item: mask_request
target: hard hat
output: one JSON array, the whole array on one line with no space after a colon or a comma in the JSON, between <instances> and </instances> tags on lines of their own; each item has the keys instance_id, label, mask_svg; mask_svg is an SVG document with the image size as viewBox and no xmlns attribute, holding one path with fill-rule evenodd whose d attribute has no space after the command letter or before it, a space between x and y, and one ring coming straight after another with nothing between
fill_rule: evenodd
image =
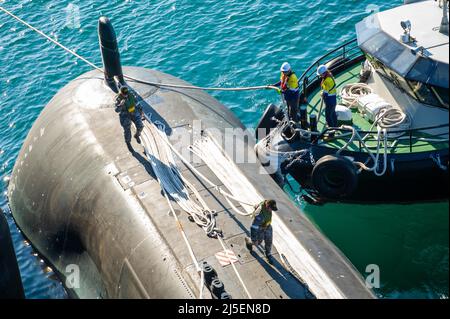
<instances>
[{"instance_id":1,"label":"hard hat","mask_svg":"<svg viewBox=\"0 0 450 319\"><path fill-rule=\"evenodd\" d=\"M322 75L326 72L327 72L328 69L326 65L320 65L317 70L317 75L321 76Z\"/></svg>"},{"instance_id":2,"label":"hard hat","mask_svg":"<svg viewBox=\"0 0 450 319\"><path fill-rule=\"evenodd\" d=\"M281 67L280 70L282 72L287 72L292 69L291 68L291 67L289 63L288 62L284 62Z\"/></svg>"},{"instance_id":3,"label":"hard hat","mask_svg":"<svg viewBox=\"0 0 450 319\"><path fill-rule=\"evenodd\" d=\"M120 93L125 94L127 94L129 90L127 86L123 86L121 87L120 88Z\"/></svg>"},{"instance_id":4,"label":"hard hat","mask_svg":"<svg viewBox=\"0 0 450 319\"><path fill-rule=\"evenodd\" d=\"M276 201L272 199L271 199L267 201L267 205L271 210L276 211L278 210L276 205Z\"/></svg>"}]
</instances>

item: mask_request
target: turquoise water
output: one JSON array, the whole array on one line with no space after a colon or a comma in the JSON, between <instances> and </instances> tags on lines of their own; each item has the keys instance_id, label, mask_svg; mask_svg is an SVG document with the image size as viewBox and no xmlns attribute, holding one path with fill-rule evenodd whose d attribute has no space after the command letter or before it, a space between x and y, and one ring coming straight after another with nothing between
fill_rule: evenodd
<instances>
[{"instance_id":1,"label":"turquoise water","mask_svg":"<svg viewBox=\"0 0 450 319\"><path fill-rule=\"evenodd\" d=\"M400 5L402 1L375 0L353 1L336 0L298 1L241 0L217 1L131 1L66 1L21 0L17 1L0 1L1 5L33 24L95 63L101 65L96 29L98 16L103 15L110 17L116 29L124 65L133 65L157 69L202 86L242 86L267 84L277 80L279 65L287 59L299 74L315 59L329 49L355 36L354 24L366 16L375 3L382 10ZM381 281L380 296L395 298L448 298L448 202L404 205L379 205L373 206L330 204L320 207L309 206L297 200L308 216L341 249L360 271L364 272L366 265L374 263L380 266ZM0 173L2 180L10 174L22 143L37 116L55 93L67 83L90 68L0 12L0 87L2 116L0 120ZM13 224L11 216L6 214L11 225L27 298L64 298L65 294L58 282L51 279L52 272L46 273L39 259L34 256ZM266 104L279 101L277 96L269 92L249 92L233 93L221 92L212 94L235 113L247 127L254 127ZM2 183L1 207L6 210L6 178ZM68 5L79 9L79 16L68 20Z\"/></svg>"}]
</instances>

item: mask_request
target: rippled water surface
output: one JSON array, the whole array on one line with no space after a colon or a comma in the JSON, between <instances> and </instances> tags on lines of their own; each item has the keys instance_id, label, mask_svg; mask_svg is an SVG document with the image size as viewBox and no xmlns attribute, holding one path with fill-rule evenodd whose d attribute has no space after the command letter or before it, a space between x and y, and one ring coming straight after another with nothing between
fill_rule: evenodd
<instances>
[{"instance_id":1,"label":"rippled water surface","mask_svg":"<svg viewBox=\"0 0 450 319\"><path fill-rule=\"evenodd\" d=\"M369 10L377 7L381 10L400 5L401 1L376 0L368 1L341 0L293 1L249 0L203 1L192 0L140 1L66 1L20 0L16 1L0 1L0 4L95 63L101 65L96 29L98 16L107 15L113 21L118 37L123 64L158 69L198 85L219 86L240 86L268 84L277 80L279 64L287 59L299 73L318 57L329 49L355 36L354 24L369 14ZM380 265L382 287L378 290L379 296L397 298L448 298L448 202L404 205L363 205L331 204L320 207L312 207L296 200L311 220L341 249L363 274L367 264ZM1 208L8 210L5 195L7 180L23 141L39 113L57 91L74 78L90 68L0 12L0 104L2 115L0 119L0 171L2 182ZM7 213L12 232L27 298L64 298L66 295L61 285L26 244ZM212 94L235 113L247 127L254 127L267 103L279 101L271 92L254 92L234 93L222 92Z\"/></svg>"}]
</instances>

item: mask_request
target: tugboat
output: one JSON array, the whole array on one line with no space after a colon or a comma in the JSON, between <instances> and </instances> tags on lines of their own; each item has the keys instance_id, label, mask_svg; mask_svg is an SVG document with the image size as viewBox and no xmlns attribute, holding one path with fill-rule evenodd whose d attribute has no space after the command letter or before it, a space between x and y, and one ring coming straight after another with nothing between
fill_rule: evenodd
<instances>
[{"instance_id":1,"label":"tugboat","mask_svg":"<svg viewBox=\"0 0 450 319\"><path fill-rule=\"evenodd\" d=\"M409 201L413 199L435 199L448 197L449 133L449 63L448 0L440 1L415 1L387 11L375 13L356 24L356 38L325 54L308 67L299 79L300 92L299 121L293 121L284 110L283 106L269 105L258 123L256 136L258 140L255 150L261 162L276 181L283 187L292 178L300 184L303 191L315 200L364 201ZM321 65L325 65L335 77L338 96L336 111L338 119L338 127L327 127L325 119L320 87L321 81L315 70Z\"/></svg>"}]
</instances>

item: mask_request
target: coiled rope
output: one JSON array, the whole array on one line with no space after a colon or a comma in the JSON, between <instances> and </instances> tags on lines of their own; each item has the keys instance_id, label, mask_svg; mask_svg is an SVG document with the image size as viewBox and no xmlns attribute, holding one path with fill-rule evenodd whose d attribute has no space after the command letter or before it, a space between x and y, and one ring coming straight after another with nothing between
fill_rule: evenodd
<instances>
[{"instance_id":1,"label":"coiled rope","mask_svg":"<svg viewBox=\"0 0 450 319\"><path fill-rule=\"evenodd\" d=\"M369 94L372 93L372 90L367 84L363 83L355 83L353 84L347 84L343 86L340 93L341 99L342 104L348 107L349 108L353 109L358 107L358 99L361 97Z\"/></svg>"},{"instance_id":2,"label":"coiled rope","mask_svg":"<svg viewBox=\"0 0 450 319\"><path fill-rule=\"evenodd\" d=\"M382 129L386 129L390 138L397 138L403 135L405 130L409 129L411 125L411 121L409 116L405 113L404 113L399 109L391 107L390 109L385 107L380 110L377 114L373 123L369 130L369 132L373 130L375 126ZM361 139L364 141L372 134L368 133ZM393 132L389 132L389 130L393 130Z\"/></svg>"}]
</instances>

